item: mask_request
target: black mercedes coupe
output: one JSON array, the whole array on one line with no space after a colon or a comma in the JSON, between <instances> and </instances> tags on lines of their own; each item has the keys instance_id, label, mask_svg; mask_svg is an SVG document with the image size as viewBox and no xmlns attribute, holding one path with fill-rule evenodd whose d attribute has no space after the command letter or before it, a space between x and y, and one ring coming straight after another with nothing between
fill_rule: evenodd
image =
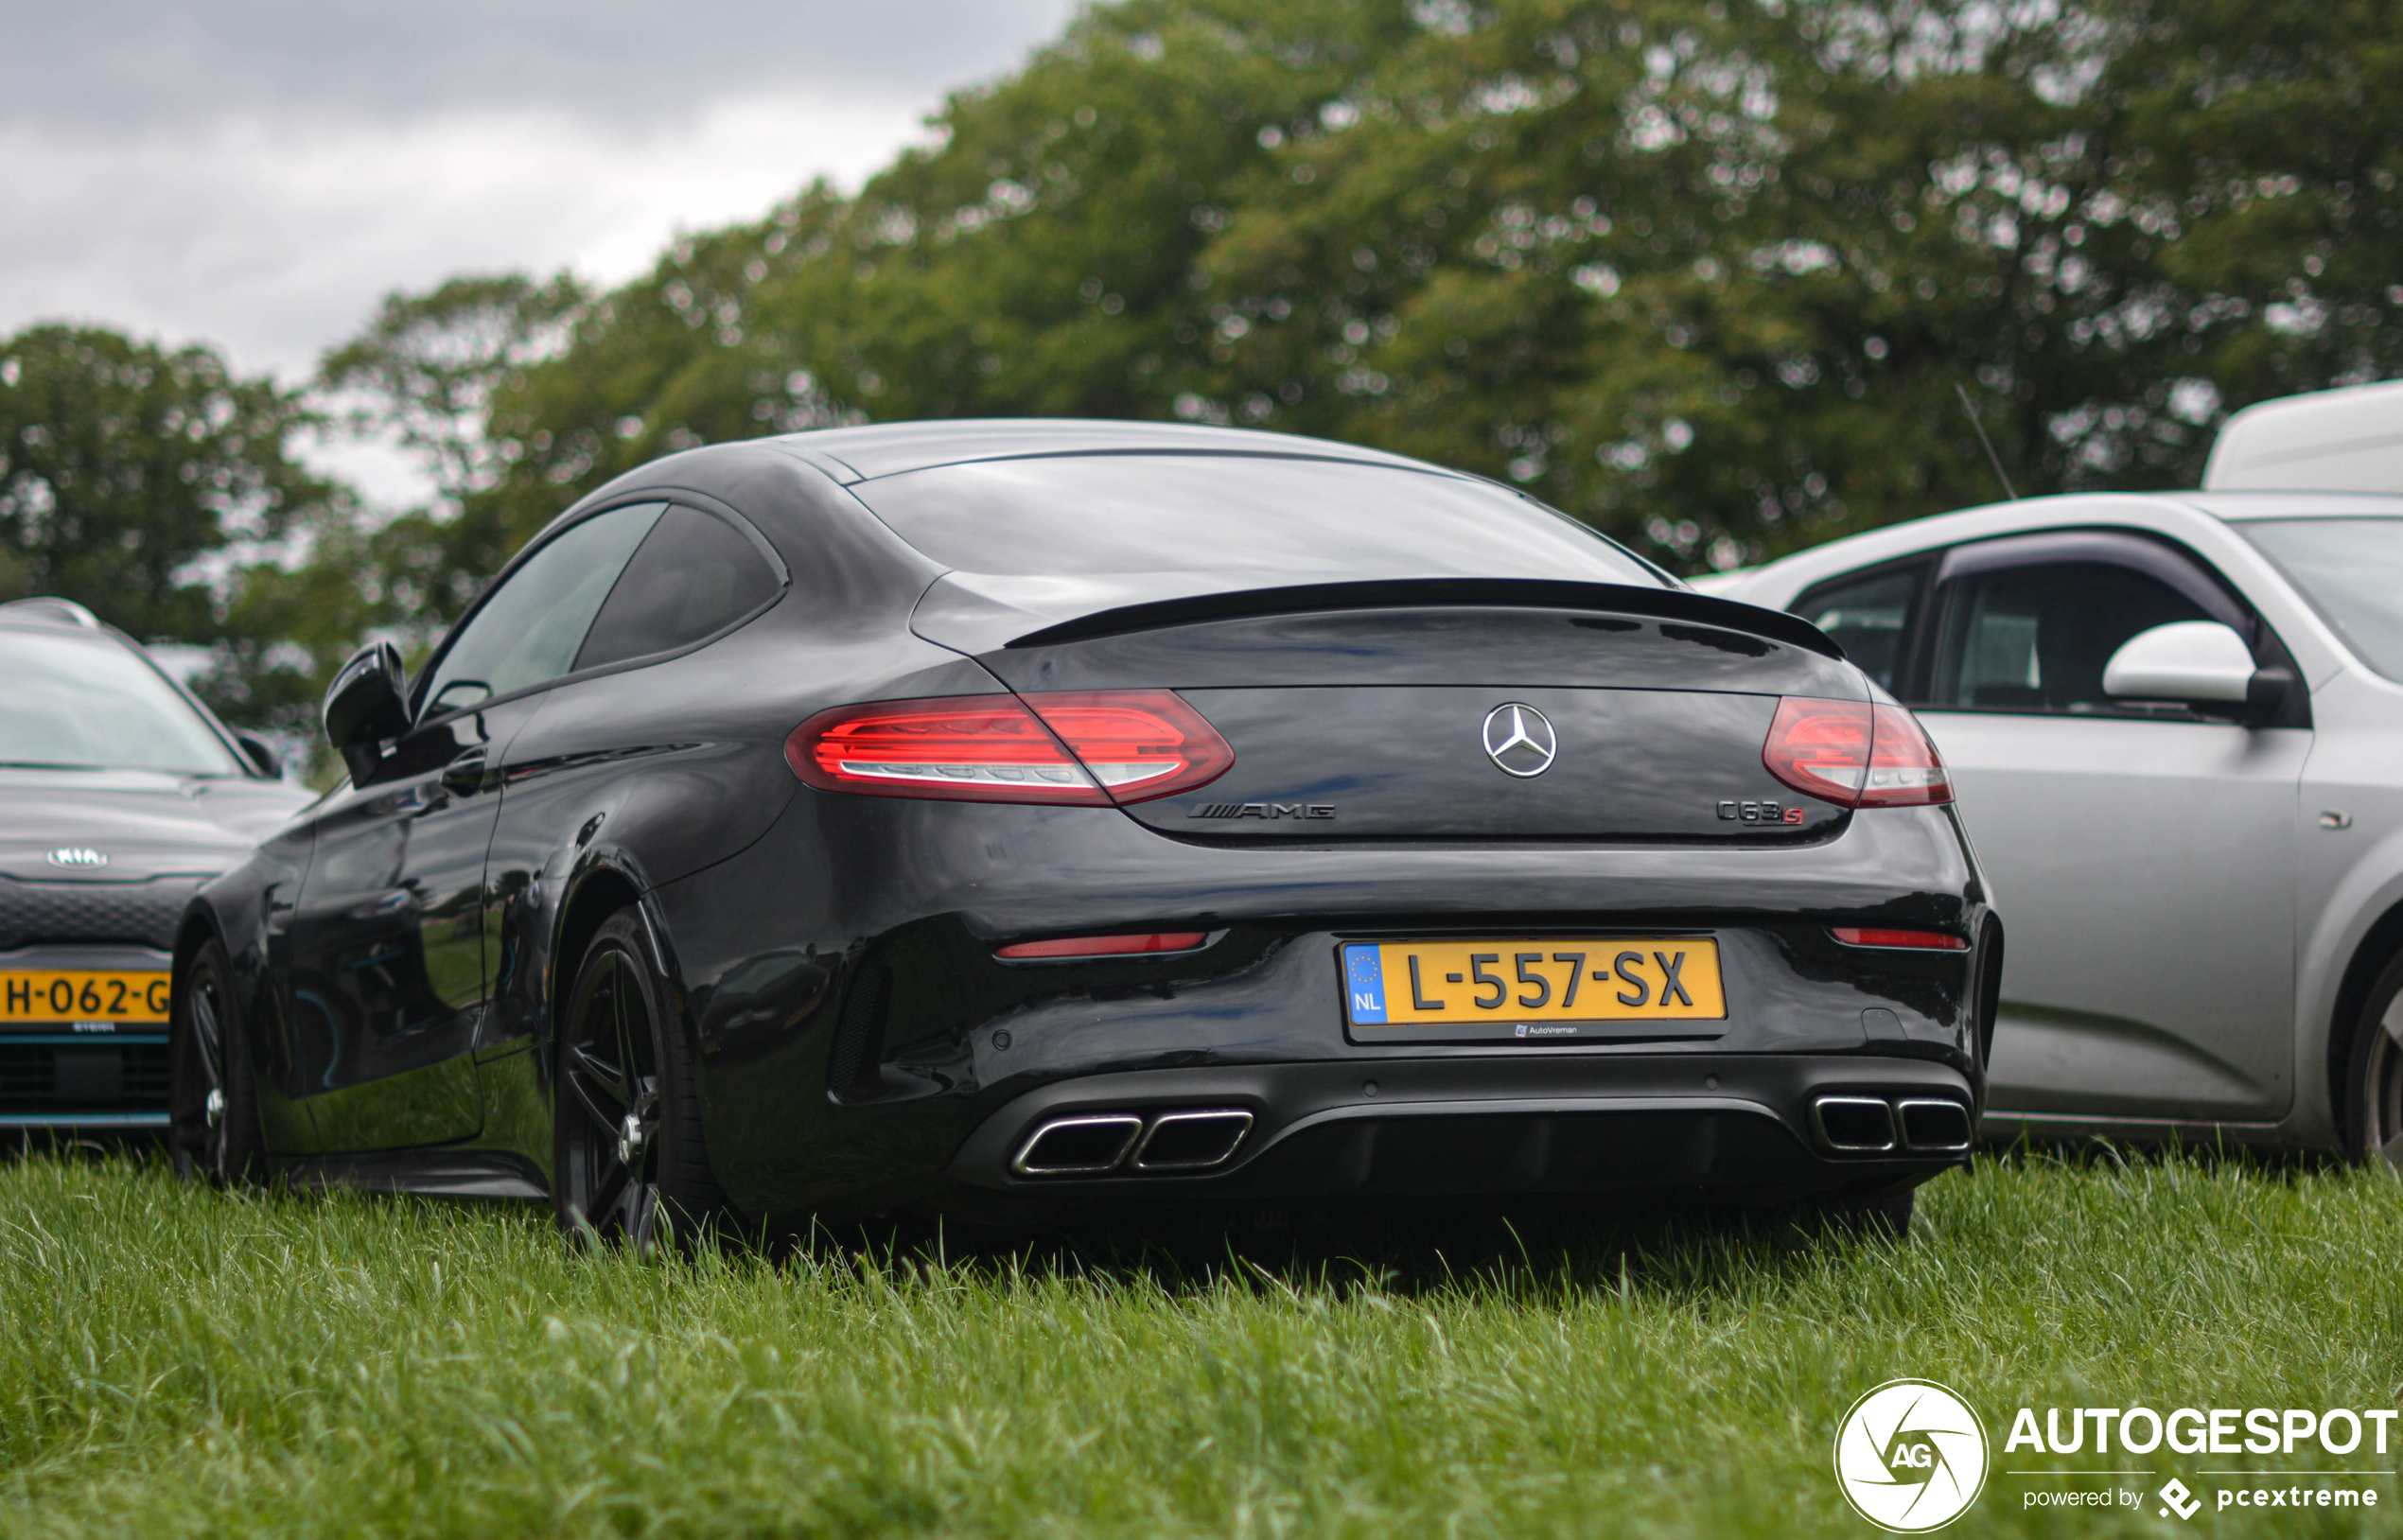
<instances>
[{"instance_id":1,"label":"black mercedes coupe","mask_svg":"<svg viewBox=\"0 0 2403 1540\"><path fill-rule=\"evenodd\" d=\"M389 645L360 652L329 687L324 719L350 779L195 899L175 939L174 1142L217 1176L550 1199L570 1233L648 1240L666 1217L749 1231L899 1213L1012 1225L1090 1212L1445 1195L1677 1193L1718 1201L1825 1203L1905 1221L1915 1185L1967 1158L1979 1112L2002 939L1930 742L1822 633L1791 616L1702 596L1622 548L1504 485L1377 451L1293 437L1201 427L1034 420L881 425L703 447L649 464L575 504L513 559L410 682Z\"/></svg>"},{"instance_id":2,"label":"black mercedes coupe","mask_svg":"<svg viewBox=\"0 0 2403 1540\"><path fill-rule=\"evenodd\" d=\"M199 884L242 863L257 842L310 799L307 789L280 780L272 751L259 739L231 732L130 639L72 601L44 597L0 604L0 1130L70 1129L79 1134L163 1129L167 1125L169 944Z\"/></svg>"}]
</instances>

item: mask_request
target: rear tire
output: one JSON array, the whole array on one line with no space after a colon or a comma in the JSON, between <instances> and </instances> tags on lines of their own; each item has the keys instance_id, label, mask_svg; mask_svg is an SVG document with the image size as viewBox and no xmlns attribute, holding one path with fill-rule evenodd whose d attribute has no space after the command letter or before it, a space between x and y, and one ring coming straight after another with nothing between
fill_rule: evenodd
<instances>
[{"instance_id":1,"label":"rear tire","mask_svg":"<svg viewBox=\"0 0 2403 1540\"><path fill-rule=\"evenodd\" d=\"M1907 1243L1914 1212L1917 1187L1860 1203L1857 1211L1865 1229L1870 1234L1900 1244Z\"/></svg>"},{"instance_id":2,"label":"rear tire","mask_svg":"<svg viewBox=\"0 0 2403 1540\"><path fill-rule=\"evenodd\" d=\"M2403 954L2399 954L2387 965L2371 989L2356 1025L2348 1057L2341 1114L2347 1156L2358 1163L2379 1157L2403 1168L2403 1043L2396 1035L2403 1034Z\"/></svg>"},{"instance_id":3,"label":"rear tire","mask_svg":"<svg viewBox=\"0 0 2403 1540\"><path fill-rule=\"evenodd\" d=\"M588 1244L617 1243L646 1251L670 1234L681 1242L728 1231L733 1216L708 1163L689 1044L669 1015L670 987L654 967L640 914L628 907L603 923L580 961L560 1026L554 1079L553 1210L564 1234Z\"/></svg>"},{"instance_id":4,"label":"rear tire","mask_svg":"<svg viewBox=\"0 0 2403 1540\"><path fill-rule=\"evenodd\" d=\"M232 967L220 941L210 938L192 958L173 990L169 1030L169 1146L179 1174L188 1181L202 1178L220 1187L256 1184L265 1181L269 1167L259 1119L248 1030L237 1006Z\"/></svg>"},{"instance_id":5,"label":"rear tire","mask_svg":"<svg viewBox=\"0 0 2403 1540\"><path fill-rule=\"evenodd\" d=\"M1907 1244L1917 1190L1915 1185L1897 1193L1888 1193L1870 1198L1828 1198L1806 1203L1794 1213L1798 1227L1814 1235L1849 1234L1893 1244Z\"/></svg>"}]
</instances>

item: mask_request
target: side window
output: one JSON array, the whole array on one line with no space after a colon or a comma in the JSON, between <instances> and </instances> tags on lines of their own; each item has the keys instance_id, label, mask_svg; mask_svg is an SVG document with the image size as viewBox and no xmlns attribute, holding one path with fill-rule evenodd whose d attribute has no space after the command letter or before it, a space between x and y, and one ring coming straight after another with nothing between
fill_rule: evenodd
<instances>
[{"instance_id":1,"label":"side window","mask_svg":"<svg viewBox=\"0 0 2403 1540\"><path fill-rule=\"evenodd\" d=\"M1922 562L1902 569L1889 569L1872 575L1843 578L1811 590L1795 604L1792 611L1830 635L1852 660L1887 691L1900 693L1899 676L1914 608L1927 569Z\"/></svg>"},{"instance_id":2,"label":"side window","mask_svg":"<svg viewBox=\"0 0 2403 1540\"><path fill-rule=\"evenodd\" d=\"M675 649L707 637L775 595L782 581L747 537L720 517L675 504L660 516L601 608L573 665L579 670Z\"/></svg>"},{"instance_id":3,"label":"side window","mask_svg":"<svg viewBox=\"0 0 2403 1540\"><path fill-rule=\"evenodd\" d=\"M2108 697L2101 689L2104 668L2121 644L2139 633L2166 623L2215 618L2162 581L2131 569L2104 563L2059 562L1974 573L1949 585L1932 708L1999 709L2037 713L2126 712L2131 709Z\"/></svg>"},{"instance_id":4,"label":"side window","mask_svg":"<svg viewBox=\"0 0 2403 1540\"><path fill-rule=\"evenodd\" d=\"M632 555L660 519L666 504L651 503L616 508L577 523L547 543L487 599L444 654L424 699L421 720L548 681L570 671L589 627Z\"/></svg>"}]
</instances>

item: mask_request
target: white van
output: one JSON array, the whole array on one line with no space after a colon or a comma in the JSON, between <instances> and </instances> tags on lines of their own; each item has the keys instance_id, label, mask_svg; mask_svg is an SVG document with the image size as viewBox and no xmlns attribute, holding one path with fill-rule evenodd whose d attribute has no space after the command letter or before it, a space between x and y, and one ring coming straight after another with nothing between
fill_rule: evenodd
<instances>
[{"instance_id":1,"label":"white van","mask_svg":"<svg viewBox=\"0 0 2403 1540\"><path fill-rule=\"evenodd\" d=\"M2374 384L2306 394L2258 403L2234 414L2219 432L2205 468L2202 490L2333 491L2403 493L2403 379Z\"/></svg>"}]
</instances>

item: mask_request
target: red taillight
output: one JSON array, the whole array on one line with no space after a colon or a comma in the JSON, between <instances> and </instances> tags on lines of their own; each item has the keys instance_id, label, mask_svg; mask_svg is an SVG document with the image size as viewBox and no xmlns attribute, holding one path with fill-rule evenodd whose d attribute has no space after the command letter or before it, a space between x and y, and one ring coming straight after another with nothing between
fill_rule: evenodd
<instances>
[{"instance_id":1,"label":"red taillight","mask_svg":"<svg viewBox=\"0 0 2403 1540\"><path fill-rule=\"evenodd\" d=\"M817 714L788 736L785 757L802 781L819 789L886 796L978 800L1106 804L1107 798L1094 780L1035 716L1014 695L920 699L840 708Z\"/></svg>"},{"instance_id":2,"label":"red taillight","mask_svg":"<svg viewBox=\"0 0 2403 1540\"><path fill-rule=\"evenodd\" d=\"M1780 701L1763 752L1763 764L1780 782L1809 796L1843 806L1860 808L1938 804L1953 800L1949 779L1935 745L1913 716L1899 706L1789 696Z\"/></svg>"},{"instance_id":3,"label":"red taillight","mask_svg":"<svg viewBox=\"0 0 2403 1540\"><path fill-rule=\"evenodd\" d=\"M1854 946L1953 951L1967 950L1968 944L1965 939L1946 933L1908 929L1847 927L1832 927L1831 932L1838 941Z\"/></svg>"},{"instance_id":4,"label":"red taillight","mask_svg":"<svg viewBox=\"0 0 2403 1540\"><path fill-rule=\"evenodd\" d=\"M787 737L786 758L797 775L813 788L881 796L1081 805L1141 801L1197 786L1223 773L1233 762L1233 751L1201 715L1169 691L1140 691L928 698L839 708L815 715Z\"/></svg>"},{"instance_id":5,"label":"red taillight","mask_svg":"<svg viewBox=\"0 0 2403 1540\"><path fill-rule=\"evenodd\" d=\"M1149 800L1196 787L1220 777L1234 763L1234 752L1213 726L1176 693L1165 691L1036 692L1023 697L1116 801L1123 804Z\"/></svg>"},{"instance_id":6,"label":"red taillight","mask_svg":"<svg viewBox=\"0 0 2403 1540\"><path fill-rule=\"evenodd\" d=\"M1134 956L1192 951L1203 945L1207 933L1153 933L1070 937L1017 943L997 948L994 956L1009 960L1030 960Z\"/></svg>"}]
</instances>

